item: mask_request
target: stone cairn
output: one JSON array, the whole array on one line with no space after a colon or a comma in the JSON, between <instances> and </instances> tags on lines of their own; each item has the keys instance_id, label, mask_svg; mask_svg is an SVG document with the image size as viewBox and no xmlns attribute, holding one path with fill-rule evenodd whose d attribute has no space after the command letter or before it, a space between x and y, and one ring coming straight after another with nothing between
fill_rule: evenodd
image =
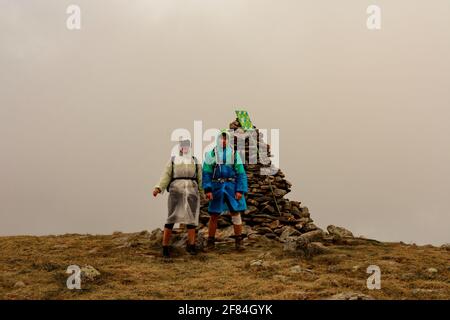
<instances>
[{"instance_id":1,"label":"stone cairn","mask_svg":"<svg viewBox=\"0 0 450 320\"><path fill-rule=\"evenodd\" d=\"M314 224L307 207L296 201L289 200L286 196L291 190L292 184L286 180L283 172L272 165L271 160L270 145L266 144L262 133L255 126L253 130L244 131L240 123L236 118L229 126L235 149L245 143L245 148L239 148L241 157L245 162L245 167L248 180L248 193L246 197L248 208L242 216L249 238L264 237L285 242L288 237L304 235L311 241L323 238L324 232ZM209 218L207 211L208 203L207 199L202 199L200 213L200 230L207 225ZM218 224L219 231L232 226L231 217L227 214L220 216Z\"/></svg>"}]
</instances>

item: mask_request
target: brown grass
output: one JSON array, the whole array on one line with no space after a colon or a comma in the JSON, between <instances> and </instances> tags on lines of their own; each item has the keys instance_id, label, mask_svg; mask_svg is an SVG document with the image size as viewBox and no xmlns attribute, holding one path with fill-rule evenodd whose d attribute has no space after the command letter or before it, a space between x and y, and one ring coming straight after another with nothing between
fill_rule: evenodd
<instances>
[{"instance_id":1,"label":"brown grass","mask_svg":"<svg viewBox=\"0 0 450 320\"><path fill-rule=\"evenodd\" d=\"M342 292L354 292L366 294L378 299L450 299L450 252L431 246L419 246L394 243L371 244L352 246L333 246L330 254L316 256L308 260L283 253L280 244L274 242L262 248L249 246L244 253L233 252L231 244L224 244L216 251L193 256L181 254L174 258L172 263L163 262L158 251L143 242L127 248L121 248L117 240L125 234L116 234L107 236L73 235L36 237L28 236L0 237L0 299L323 299ZM82 283L82 290L69 290L66 286L66 268L72 264L93 266L102 273L96 280ZM366 267L372 264L378 265L382 272L382 290L368 290L366 286ZM251 267L250 262L267 252L267 256L262 258L268 265ZM292 273L289 269L296 265L302 266L302 273ZM426 270L432 266L439 271L433 274ZM22 287L14 286L19 281L26 284ZM282 280L274 275L281 275Z\"/></svg>"}]
</instances>

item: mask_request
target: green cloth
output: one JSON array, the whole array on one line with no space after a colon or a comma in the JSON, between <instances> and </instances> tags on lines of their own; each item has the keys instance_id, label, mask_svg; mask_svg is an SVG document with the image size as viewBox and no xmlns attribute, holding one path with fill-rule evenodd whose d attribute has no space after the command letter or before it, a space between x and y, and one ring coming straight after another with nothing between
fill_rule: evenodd
<instances>
[{"instance_id":1,"label":"green cloth","mask_svg":"<svg viewBox=\"0 0 450 320\"><path fill-rule=\"evenodd\" d=\"M250 119L248 112L244 110L236 110L235 112L238 120L241 125L242 128L247 131L253 129L253 125Z\"/></svg>"}]
</instances>

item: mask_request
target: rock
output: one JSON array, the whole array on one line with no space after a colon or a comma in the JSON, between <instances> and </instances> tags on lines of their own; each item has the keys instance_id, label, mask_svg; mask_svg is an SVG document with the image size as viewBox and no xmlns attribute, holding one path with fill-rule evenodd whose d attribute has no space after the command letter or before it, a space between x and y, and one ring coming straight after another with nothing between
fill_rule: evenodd
<instances>
[{"instance_id":1,"label":"rock","mask_svg":"<svg viewBox=\"0 0 450 320\"><path fill-rule=\"evenodd\" d=\"M298 265L291 267L290 270L291 273L301 273L303 272L302 268Z\"/></svg>"},{"instance_id":2,"label":"rock","mask_svg":"<svg viewBox=\"0 0 450 320\"><path fill-rule=\"evenodd\" d=\"M308 221L303 227L301 231L305 233L313 231L319 229L314 223Z\"/></svg>"},{"instance_id":3,"label":"rock","mask_svg":"<svg viewBox=\"0 0 450 320\"><path fill-rule=\"evenodd\" d=\"M217 230L216 234L216 238L218 241L222 241L228 239L226 238L231 238L234 234L234 227L231 225L221 230Z\"/></svg>"},{"instance_id":4,"label":"rock","mask_svg":"<svg viewBox=\"0 0 450 320\"><path fill-rule=\"evenodd\" d=\"M316 255L329 253L332 251L322 243L320 242L310 242L307 248L309 252L310 255Z\"/></svg>"},{"instance_id":5,"label":"rock","mask_svg":"<svg viewBox=\"0 0 450 320\"><path fill-rule=\"evenodd\" d=\"M272 253L270 252L266 252L262 253L258 255L258 259L263 259L272 258Z\"/></svg>"},{"instance_id":6,"label":"rock","mask_svg":"<svg viewBox=\"0 0 450 320\"><path fill-rule=\"evenodd\" d=\"M450 243L445 243L447 244L443 244L441 247L442 249L450 251Z\"/></svg>"},{"instance_id":7,"label":"rock","mask_svg":"<svg viewBox=\"0 0 450 320\"><path fill-rule=\"evenodd\" d=\"M288 252L296 252L297 250L298 245L297 243L298 237L287 237L283 245L283 251Z\"/></svg>"},{"instance_id":8,"label":"rock","mask_svg":"<svg viewBox=\"0 0 450 320\"><path fill-rule=\"evenodd\" d=\"M26 286L26 284L22 281L18 281L14 284L14 288L21 288Z\"/></svg>"},{"instance_id":9,"label":"rock","mask_svg":"<svg viewBox=\"0 0 450 320\"><path fill-rule=\"evenodd\" d=\"M140 232L139 235L139 236L146 237L148 237L146 238L150 237L150 233L146 230L144 230Z\"/></svg>"},{"instance_id":10,"label":"rock","mask_svg":"<svg viewBox=\"0 0 450 320\"><path fill-rule=\"evenodd\" d=\"M178 251L178 253L182 254L186 253L185 250L187 243L188 239L187 232L181 232L183 233L174 234L172 237L171 242L172 240L171 246ZM205 234L207 234L207 228L203 228L197 232L196 241L196 246L198 250L202 251L206 245L206 239ZM223 240L221 237L218 241Z\"/></svg>"},{"instance_id":11,"label":"rock","mask_svg":"<svg viewBox=\"0 0 450 320\"><path fill-rule=\"evenodd\" d=\"M262 266L263 264L263 260L261 259L257 259L259 260L253 260L250 262L250 266Z\"/></svg>"},{"instance_id":12,"label":"rock","mask_svg":"<svg viewBox=\"0 0 450 320\"><path fill-rule=\"evenodd\" d=\"M274 221L270 223L269 228L274 229L278 228L280 225L280 221L278 220L274 220Z\"/></svg>"},{"instance_id":13,"label":"rock","mask_svg":"<svg viewBox=\"0 0 450 320\"><path fill-rule=\"evenodd\" d=\"M299 231L294 228L290 227L291 226L286 226L280 236L279 239L280 242L285 242L288 237L295 236L300 236L301 234Z\"/></svg>"},{"instance_id":14,"label":"rock","mask_svg":"<svg viewBox=\"0 0 450 320\"><path fill-rule=\"evenodd\" d=\"M295 206L291 206L291 212L292 214L297 216L300 217L301 213L300 209L299 208Z\"/></svg>"},{"instance_id":15,"label":"rock","mask_svg":"<svg viewBox=\"0 0 450 320\"><path fill-rule=\"evenodd\" d=\"M322 240L324 236L324 232L320 229L312 231L302 234L300 237L309 242L313 242Z\"/></svg>"},{"instance_id":16,"label":"rock","mask_svg":"<svg viewBox=\"0 0 450 320\"><path fill-rule=\"evenodd\" d=\"M287 191L283 190L277 188L277 189L274 190L273 193L275 196L276 197L282 197L288 193Z\"/></svg>"},{"instance_id":17,"label":"rock","mask_svg":"<svg viewBox=\"0 0 450 320\"><path fill-rule=\"evenodd\" d=\"M346 292L344 293L339 293L334 295L327 299L328 300L374 300L374 298L368 295L367 295L360 293L350 292Z\"/></svg>"},{"instance_id":18,"label":"rock","mask_svg":"<svg viewBox=\"0 0 450 320\"><path fill-rule=\"evenodd\" d=\"M305 224L303 223L297 223L296 225L295 223L295 228L300 231L304 228Z\"/></svg>"},{"instance_id":19,"label":"rock","mask_svg":"<svg viewBox=\"0 0 450 320\"><path fill-rule=\"evenodd\" d=\"M245 210L245 214L253 214L257 212L258 210L259 209L255 206L250 205L249 207L248 205L246 212Z\"/></svg>"},{"instance_id":20,"label":"rock","mask_svg":"<svg viewBox=\"0 0 450 320\"><path fill-rule=\"evenodd\" d=\"M436 293L437 291L438 290L429 289L417 288L410 291L414 294L425 294Z\"/></svg>"},{"instance_id":21,"label":"rock","mask_svg":"<svg viewBox=\"0 0 450 320\"><path fill-rule=\"evenodd\" d=\"M262 259L255 259L257 260L253 260L250 262L250 266L253 267L259 267L266 268L270 266L270 263L266 261L265 261Z\"/></svg>"},{"instance_id":22,"label":"rock","mask_svg":"<svg viewBox=\"0 0 450 320\"><path fill-rule=\"evenodd\" d=\"M97 279L101 274L100 272L93 267L89 265L88 265L81 267L81 278L84 280L93 281Z\"/></svg>"},{"instance_id":23,"label":"rock","mask_svg":"<svg viewBox=\"0 0 450 320\"><path fill-rule=\"evenodd\" d=\"M439 272L438 271L436 268L429 268L428 267L427 272L431 274L435 274Z\"/></svg>"},{"instance_id":24,"label":"rock","mask_svg":"<svg viewBox=\"0 0 450 320\"><path fill-rule=\"evenodd\" d=\"M268 227L257 227L253 229L259 234L261 234L272 233L272 229Z\"/></svg>"},{"instance_id":25,"label":"rock","mask_svg":"<svg viewBox=\"0 0 450 320\"><path fill-rule=\"evenodd\" d=\"M302 255L307 258L317 255L322 254L330 253L332 249L330 249L320 242L314 241L310 242L309 238L318 238L318 235L310 235L307 237L303 237L304 235L299 236L295 236L287 237L284 243L283 247L283 251L288 252L294 253Z\"/></svg>"},{"instance_id":26,"label":"rock","mask_svg":"<svg viewBox=\"0 0 450 320\"><path fill-rule=\"evenodd\" d=\"M267 233L265 234L264 235L264 236L270 239L276 239L278 236L274 233Z\"/></svg>"},{"instance_id":27,"label":"rock","mask_svg":"<svg viewBox=\"0 0 450 320\"><path fill-rule=\"evenodd\" d=\"M295 290L297 291L287 291L286 294L287 295L289 300L293 299L296 300L304 300L308 299L308 295L305 291L299 290Z\"/></svg>"},{"instance_id":28,"label":"rock","mask_svg":"<svg viewBox=\"0 0 450 320\"><path fill-rule=\"evenodd\" d=\"M338 238L352 238L354 237L352 233L348 230L344 228L332 225L329 225L327 228L328 233Z\"/></svg>"},{"instance_id":29,"label":"rock","mask_svg":"<svg viewBox=\"0 0 450 320\"><path fill-rule=\"evenodd\" d=\"M270 205L266 205L262 210L264 212L275 213L275 209L274 207Z\"/></svg>"}]
</instances>

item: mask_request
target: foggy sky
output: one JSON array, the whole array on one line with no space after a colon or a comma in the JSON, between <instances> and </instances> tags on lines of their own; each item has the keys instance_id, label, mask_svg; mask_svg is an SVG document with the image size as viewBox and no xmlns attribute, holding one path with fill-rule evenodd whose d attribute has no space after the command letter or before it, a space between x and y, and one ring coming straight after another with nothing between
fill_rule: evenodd
<instances>
[{"instance_id":1,"label":"foggy sky","mask_svg":"<svg viewBox=\"0 0 450 320\"><path fill-rule=\"evenodd\" d=\"M166 217L166 196L154 200L151 194L174 145L169 136L175 128L193 129L193 120L202 120L204 128L224 128L234 119L234 109L247 109L257 128L280 128L280 166L294 187L288 198L308 206L317 225L323 228L330 224L347 227L356 234L381 240L439 244L450 241L450 24L450 4L448 0L347 1L249 0L29 1L0 0L0 235L129 232L161 227ZM366 28L366 6L376 3L382 9L382 30L372 32ZM70 3L81 6L81 31L66 30L66 8Z\"/></svg>"}]
</instances>

